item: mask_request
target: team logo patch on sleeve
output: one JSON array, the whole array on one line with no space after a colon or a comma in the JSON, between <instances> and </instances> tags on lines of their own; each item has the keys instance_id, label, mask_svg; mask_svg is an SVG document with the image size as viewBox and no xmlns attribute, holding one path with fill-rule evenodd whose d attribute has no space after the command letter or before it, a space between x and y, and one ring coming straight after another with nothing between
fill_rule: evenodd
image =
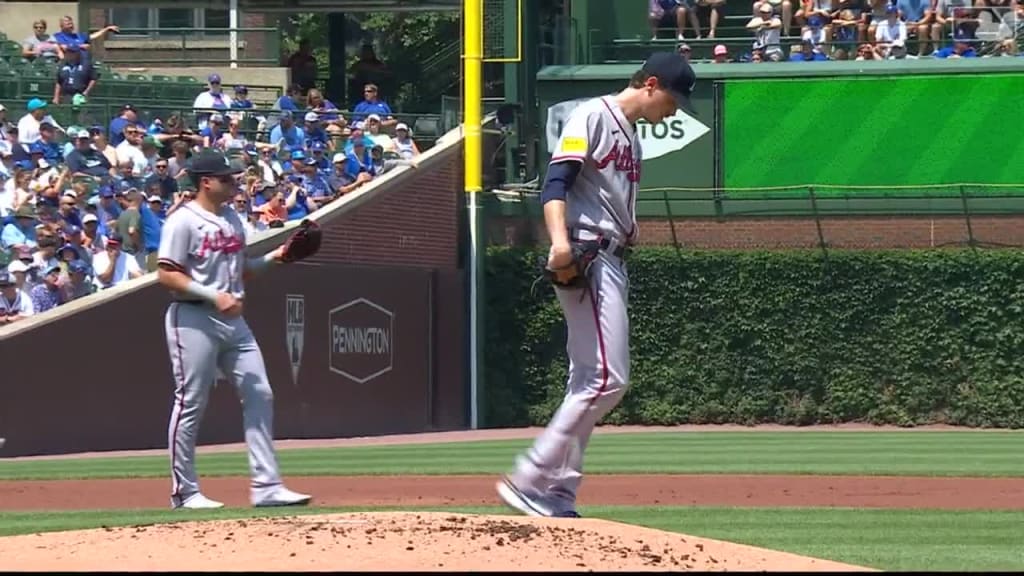
<instances>
[{"instance_id":1,"label":"team logo patch on sleeve","mask_svg":"<svg viewBox=\"0 0 1024 576\"><path fill-rule=\"evenodd\" d=\"M567 137L562 140L560 152L567 153L582 154L587 151L587 143L584 138L576 137Z\"/></svg>"}]
</instances>

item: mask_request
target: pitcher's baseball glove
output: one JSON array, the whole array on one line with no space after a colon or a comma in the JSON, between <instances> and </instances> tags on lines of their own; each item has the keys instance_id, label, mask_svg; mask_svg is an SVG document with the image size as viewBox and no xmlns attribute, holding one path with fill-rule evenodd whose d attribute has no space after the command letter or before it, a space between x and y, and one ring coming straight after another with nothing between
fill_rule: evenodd
<instances>
[{"instance_id":1,"label":"pitcher's baseball glove","mask_svg":"<svg viewBox=\"0 0 1024 576\"><path fill-rule=\"evenodd\" d=\"M570 263L563 267L556 269L548 268L545 259L543 272L545 277L556 287L570 289L587 287L588 281L588 272L593 261L596 257L600 248L599 242L594 241L571 242L572 258Z\"/></svg>"},{"instance_id":2,"label":"pitcher's baseball glove","mask_svg":"<svg viewBox=\"0 0 1024 576\"><path fill-rule=\"evenodd\" d=\"M287 263L300 261L317 253L320 247L322 238L322 231L316 223L308 219L304 219L288 239L285 243L282 255L282 262Z\"/></svg>"}]
</instances>

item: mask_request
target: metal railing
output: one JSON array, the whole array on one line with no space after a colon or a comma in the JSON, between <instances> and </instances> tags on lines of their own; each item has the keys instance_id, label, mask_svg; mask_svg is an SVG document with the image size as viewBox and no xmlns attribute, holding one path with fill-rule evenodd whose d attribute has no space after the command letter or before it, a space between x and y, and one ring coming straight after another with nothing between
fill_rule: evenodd
<instances>
[{"instance_id":1,"label":"metal railing","mask_svg":"<svg viewBox=\"0 0 1024 576\"><path fill-rule=\"evenodd\" d=\"M240 65L277 66L281 64L281 32L279 28L260 27L256 28L121 28L118 34L109 36L98 48L96 57L108 63L146 65L159 64L164 66L221 65L234 62Z\"/></svg>"},{"instance_id":2,"label":"metal railing","mask_svg":"<svg viewBox=\"0 0 1024 576\"><path fill-rule=\"evenodd\" d=\"M829 237L829 222L835 219L882 217L919 217L963 220L958 239L935 242L933 246L960 245L975 247L1024 246L1024 230L1016 225L994 231L992 222L1008 216L1024 216L1024 184L959 183L944 185L897 186L856 186L812 185L766 188L728 189L700 188L642 188L637 195L636 213L639 219L667 220L674 226L687 226L681 219L698 219L724 223L745 219L777 218L783 221L798 218L812 220L816 229L817 241L823 249L834 244ZM532 225L524 228L531 230L544 221L536 189L524 187L519 189L495 190L489 194L491 214L524 219ZM885 233L898 236L900 230L897 226ZM1017 230L1008 236L1006 228Z\"/></svg>"}]
</instances>

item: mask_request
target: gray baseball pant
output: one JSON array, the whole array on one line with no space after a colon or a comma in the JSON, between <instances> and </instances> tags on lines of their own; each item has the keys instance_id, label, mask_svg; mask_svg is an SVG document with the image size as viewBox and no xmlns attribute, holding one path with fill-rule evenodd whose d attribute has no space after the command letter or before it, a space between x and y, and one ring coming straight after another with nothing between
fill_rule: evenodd
<instances>
[{"instance_id":1,"label":"gray baseball pant","mask_svg":"<svg viewBox=\"0 0 1024 576\"><path fill-rule=\"evenodd\" d=\"M278 486L282 484L273 444L273 393L268 380L261 350L244 318L224 316L208 305L176 302L170 305L165 316L166 333L175 383L174 403L169 424L168 435L172 472L172 496L183 500L200 491L195 466L196 443L199 429L218 370L232 380L242 401L244 427L251 474L251 486L254 493Z\"/></svg>"},{"instance_id":2,"label":"gray baseball pant","mask_svg":"<svg viewBox=\"0 0 1024 576\"><path fill-rule=\"evenodd\" d=\"M620 402L627 388L629 379L629 322L627 310L628 275L623 261L602 251L592 264L590 291L555 289L568 327L567 352L569 359L569 371L566 396L549 424L527 452L519 457L511 479L518 487L546 494L555 512L574 510L577 492L582 480L584 453L596 423Z\"/></svg>"}]
</instances>

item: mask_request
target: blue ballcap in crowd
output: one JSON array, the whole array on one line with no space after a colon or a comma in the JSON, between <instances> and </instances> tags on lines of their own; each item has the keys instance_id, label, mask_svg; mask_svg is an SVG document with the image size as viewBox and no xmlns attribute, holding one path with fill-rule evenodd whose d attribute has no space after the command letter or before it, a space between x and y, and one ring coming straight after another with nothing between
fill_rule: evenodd
<instances>
[{"instance_id":1,"label":"blue ballcap in crowd","mask_svg":"<svg viewBox=\"0 0 1024 576\"><path fill-rule=\"evenodd\" d=\"M72 236L81 232L81 228L76 225L72 224L64 227L64 234L67 236Z\"/></svg>"},{"instance_id":2,"label":"blue ballcap in crowd","mask_svg":"<svg viewBox=\"0 0 1024 576\"><path fill-rule=\"evenodd\" d=\"M105 130L106 131L104 127L99 125L94 125L89 128L89 132L92 134L101 133L105 133Z\"/></svg>"},{"instance_id":3,"label":"blue ballcap in crowd","mask_svg":"<svg viewBox=\"0 0 1024 576\"><path fill-rule=\"evenodd\" d=\"M292 152L291 157L292 160L304 160L306 157L302 149L297 149Z\"/></svg>"},{"instance_id":4,"label":"blue ballcap in crowd","mask_svg":"<svg viewBox=\"0 0 1024 576\"><path fill-rule=\"evenodd\" d=\"M45 149L40 141L36 141L29 145L29 150L30 154L43 154L45 151Z\"/></svg>"},{"instance_id":5,"label":"blue ballcap in crowd","mask_svg":"<svg viewBox=\"0 0 1024 576\"><path fill-rule=\"evenodd\" d=\"M47 107L47 102L39 98L33 98L28 101L27 106L27 110L30 112L43 108Z\"/></svg>"},{"instance_id":6,"label":"blue ballcap in crowd","mask_svg":"<svg viewBox=\"0 0 1024 576\"><path fill-rule=\"evenodd\" d=\"M117 183L117 187L115 193L116 196L122 196L132 191L138 191L137 187L130 182L126 180L122 180Z\"/></svg>"},{"instance_id":7,"label":"blue ballcap in crowd","mask_svg":"<svg viewBox=\"0 0 1024 576\"><path fill-rule=\"evenodd\" d=\"M54 272L61 272L61 267L58 263L54 263L49 266L45 268L43 272L44 276L50 274Z\"/></svg>"},{"instance_id":8,"label":"blue ballcap in crowd","mask_svg":"<svg viewBox=\"0 0 1024 576\"><path fill-rule=\"evenodd\" d=\"M214 84L214 83L218 84L221 82L221 78L218 74L214 73L208 76L208 83Z\"/></svg>"},{"instance_id":9,"label":"blue ballcap in crowd","mask_svg":"<svg viewBox=\"0 0 1024 576\"><path fill-rule=\"evenodd\" d=\"M310 157L305 160L304 164L308 166L315 166L319 163L318 162L315 158Z\"/></svg>"},{"instance_id":10,"label":"blue ballcap in crowd","mask_svg":"<svg viewBox=\"0 0 1024 576\"><path fill-rule=\"evenodd\" d=\"M311 143L310 149L314 152L323 152L326 148L325 144L318 140Z\"/></svg>"},{"instance_id":11,"label":"blue ballcap in crowd","mask_svg":"<svg viewBox=\"0 0 1024 576\"><path fill-rule=\"evenodd\" d=\"M280 117L283 119L287 118L288 119L292 119L293 115L291 111L289 110L284 110L280 113Z\"/></svg>"},{"instance_id":12,"label":"blue ballcap in crowd","mask_svg":"<svg viewBox=\"0 0 1024 576\"><path fill-rule=\"evenodd\" d=\"M110 198L114 196L114 191L112 186L108 185L103 185L105 186L100 187L98 193L100 197L105 198Z\"/></svg>"},{"instance_id":13,"label":"blue ballcap in crowd","mask_svg":"<svg viewBox=\"0 0 1024 576\"><path fill-rule=\"evenodd\" d=\"M78 259L69 263L69 272L75 273L86 274L89 269L86 263L82 259Z\"/></svg>"},{"instance_id":14,"label":"blue ballcap in crowd","mask_svg":"<svg viewBox=\"0 0 1024 576\"><path fill-rule=\"evenodd\" d=\"M659 85L673 96L676 101L678 107L692 114L696 114L691 102L690 97L696 84L696 76L691 66L682 55L677 52L654 52L643 64L642 70L658 79Z\"/></svg>"},{"instance_id":15,"label":"blue ballcap in crowd","mask_svg":"<svg viewBox=\"0 0 1024 576\"><path fill-rule=\"evenodd\" d=\"M244 149L245 153L251 156L258 156L259 153L255 145L249 144L244 147Z\"/></svg>"},{"instance_id":16,"label":"blue ballcap in crowd","mask_svg":"<svg viewBox=\"0 0 1024 576\"><path fill-rule=\"evenodd\" d=\"M808 20L808 25L811 27L821 27L824 23L823 18L819 15L812 15Z\"/></svg>"},{"instance_id":17,"label":"blue ballcap in crowd","mask_svg":"<svg viewBox=\"0 0 1024 576\"><path fill-rule=\"evenodd\" d=\"M975 35L970 31L962 27L957 27L954 33L954 40L962 42L969 43L976 39Z\"/></svg>"},{"instance_id":18,"label":"blue ballcap in crowd","mask_svg":"<svg viewBox=\"0 0 1024 576\"><path fill-rule=\"evenodd\" d=\"M74 245L70 244L71 243L66 243L58 250L58 254L63 252L67 250L70 250L77 255L77 251Z\"/></svg>"},{"instance_id":19,"label":"blue ballcap in crowd","mask_svg":"<svg viewBox=\"0 0 1024 576\"><path fill-rule=\"evenodd\" d=\"M246 86L244 85L238 85L233 88L236 93L247 94L248 91Z\"/></svg>"},{"instance_id":20,"label":"blue ballcap in crowd","mask_svg":"<svg viewBox=\"0 0 1024 576\"><path fill-rule=\"evenodd\" d=\"M886 14L898 14L899 10L899 9L896 5L892 4L887 4L885 11Z\"/></svg>"},{"instance_id":21,"label":"blue ballcap in crowd","mask_svg":"<svg viewBox=\"0 0 1024 576\"><path fill-rule=\"evenodd\" d=\"M15 166L22 169L26 170L30 170L34 168L34 163L30 160L21 160L15 162Z\"/></svg>"},{"instance_id":22,"label":"blue ballcap in crowd","mask_svg":"<svg viewBox=\"0 0 1024 576\"><path fill-rule=\"evenodd\" d=\"M7 270L2 270L0 273L0 287L7 287L15 285L14 279L8 272Z\"/></svg>"}]
</instances>

